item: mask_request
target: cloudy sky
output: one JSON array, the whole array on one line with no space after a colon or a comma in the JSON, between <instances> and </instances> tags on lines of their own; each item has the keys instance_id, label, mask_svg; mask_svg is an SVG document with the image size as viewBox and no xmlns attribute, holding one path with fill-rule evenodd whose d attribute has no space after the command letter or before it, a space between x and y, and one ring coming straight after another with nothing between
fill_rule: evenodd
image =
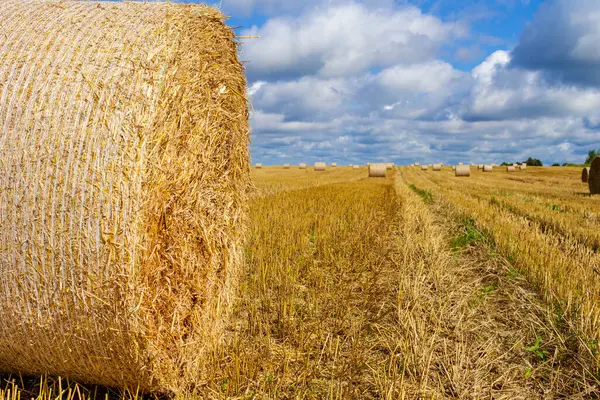
<instances>
[{"instance_id":1,"label":"cloudy sky","mask_svg":"<svg viewBox=\"0 0 600 400\"><path fill-rule=\"evenodd\" d=\"M519 161L531 156L547 162L583 162L588 150L600 147L600 0L594 0L266 0L221 0L220 5L239 34L261 37L244 41L240 56L246 63L249 93L252 101L252 161L273 164L325 161L345 164L372 161L392 161L403 164L415 162L484 162Z\"/></svg>"}]
</instances>

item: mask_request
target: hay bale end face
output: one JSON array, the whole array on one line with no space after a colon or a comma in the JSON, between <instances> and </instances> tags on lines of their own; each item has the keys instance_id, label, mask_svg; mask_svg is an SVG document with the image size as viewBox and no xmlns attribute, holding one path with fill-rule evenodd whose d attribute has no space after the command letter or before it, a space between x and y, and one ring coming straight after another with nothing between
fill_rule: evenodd
<instances>
[{"instance_id":1,"label":"hay bale end face","mask_svg":"<svg viewBox=\"0 0 600 400\"><path fill-rule=\"evenodd\" d=\"M314 166L314 170L317 171L325 171L326 169L326 163L324 162L315 162Z\"/></svg>"},{"instance_id":2,"label":"hay bale end face","mask_svg":"<svg viewBox=\"0 0 600 400\"><path fill-rule=\"evenodd\" d=\"M507 172L515 172L516 170L515 166L507 166Z\"/></svg>"},{"instance_id":3,"label":"hay bale end face","mask_svg":"<svg viewBox=\"0 0 600 400\"><path fill-rule=\"evenodd\" d=\"M587 183L588 182L588 178L590 170L590 167L586 167L582 169L581 179L583 183Z\"/></svg>"},{"instance_id":4,"label":"hay bale end face","mask_svg":"<svg viewBox=\"0 0 600 400\"><path fill-rule=\"evenodd\" d=\"M460 165L455 168L455 176L458 177L470 177L471 173L471 171L470 166Z\"/></svg>"},{"instance_id":5,"label":"hay bale end face","mask_svg":"<svg viewBox=\"0 0 600 400\"><path fill-rule=\"evenodd\" d=\"M588 178L588 183L589 189L591 194L600 194L600 157L596 157L592 163L590 167Z\"/></svg>"},{"instance_id":6,"label":"hay bale end face","mask_svg":"<svg viewBox=\"0 0 600 400\"><path fill-rule=\"evenodd\" d=\"M483 172L493 172L493 165L491 165L487 164L489 165L484 165L483 168Z\"/></svg>"},{"instance_id":7,"label":"hay bale end face","mask_svg":"<svg viewBox=\"0 0 600 400\"><path fill-rule=\"evenodd\" d=\"M0 214L0 371L68 376L79 381L151 391L184 393L203 379L203 360L222 338L230 301L239 275L249 182L248 123L246 84L234 32L224 24L224 16L212 7L156 2L109 2L0 0L0 87L6 100L0 106L0 188L2 207Z\"/></svg>"},{"instance_id":8,"label":"hay bale end face","mask_svg":"<svg viewBox=\"0 0 600 400\"><path fill-rule=\"evenodd\" d=\"M432 169L434 171L441 171L442 167L442 165L440 164L433 164Z\"/></svg>"},{"instance_id":9,"label":"hay bale end face","mask_svg":"<svg viewBox=\"0 0 600 400\"><path fill-rule=\"evenodd\" d=\"M299 165L299 169L305 169L307 168L307 164L305 163L300 163Z\"/></svg>"},{"instance_id":10,"label":"hay bale end face","mask_svg":"<svg viewBox=\"0 0 600 400\"><path fill-rule=\"evenodd\" d=\"M383 164L377 163L379 164L370 164L368 168L368 176L371 177L386 177L387 164Z\"/></svg>"}]
</instances>

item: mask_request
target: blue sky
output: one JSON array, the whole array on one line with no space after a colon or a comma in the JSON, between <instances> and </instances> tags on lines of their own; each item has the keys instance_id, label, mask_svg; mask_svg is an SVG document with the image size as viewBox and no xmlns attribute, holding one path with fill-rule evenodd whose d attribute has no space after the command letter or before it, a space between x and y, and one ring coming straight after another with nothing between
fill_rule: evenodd
<instances>
[{"instance_id":1,"label":"blue sky","mask_svg":"<svg viewBox=\"0 0 600 400\"><path fill-rule=\"evenodd\" d=\"M220 6L240 35L257 35L259 39L243 40L240 57L247 62L248 91L252 102L252 138L251 151L253 162L273 164L325 161L345 164L384 161L393 161L400 164L435 161L480 163L523 160L530 156L546 162L582 162L588 150L600 146L600 0L308 0L301 2L278 0L221 0Z\"/></svg>"}]
</instances>

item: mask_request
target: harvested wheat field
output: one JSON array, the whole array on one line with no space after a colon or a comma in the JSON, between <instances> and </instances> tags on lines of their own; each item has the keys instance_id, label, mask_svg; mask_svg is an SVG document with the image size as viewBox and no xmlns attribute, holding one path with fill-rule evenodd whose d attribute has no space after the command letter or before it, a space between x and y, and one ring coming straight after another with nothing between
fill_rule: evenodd
<instances>
[{"instance_id":1,"label":"harvested wheat field","mask_svg":"<svg viewBox=\"0 0 600 400\"><path fill-rule=\"evenodd\" d=\"M382 179L370 179L366 170L341 167L320 172L276 167L251 170L252 187L248 210L249 228L244 248L245 267L222 340L202 361L211 368L199 380L191 397L215 399L263 398L409 399L482 398L507 399L566 398L593 399L600 394L597 315L600 295L597 224L600 198L587 196L577 168L531 168L521 173L472 173L469 179L457 178L449 167L435 174L404 166ZM59 384L74 391L71 398L110 396L118 398L136 397L134 390L100 388L82 383L66 383L52 376L24 379L6 374L0 398L59 390Z\"/></svg>"}]
</instances>

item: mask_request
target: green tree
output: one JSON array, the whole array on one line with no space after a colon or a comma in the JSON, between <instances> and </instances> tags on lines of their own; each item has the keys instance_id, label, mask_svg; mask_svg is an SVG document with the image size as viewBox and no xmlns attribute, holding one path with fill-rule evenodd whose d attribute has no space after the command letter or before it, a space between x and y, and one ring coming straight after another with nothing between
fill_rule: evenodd
<instances>
[{"instance_id":1,"label":"green tree","mask_svg":"<svg viewBox=\"0 0 600 400\"><path fill-rule=\"evenodd\" d=\"M600 156L600 149L596 150L590 150L584 164L591 164L594 159L599 156Z\"/></svg>"},{"instance_id":2,"label":"green tree","mask_svg":"<svg viewBox=\"0 0 600 400\"><path fill-rule=\"evenodd\" d=\"M543 166L543 164L541 160L529 157L525 162L528 166Z\"/></svg>"}]
</instances>

